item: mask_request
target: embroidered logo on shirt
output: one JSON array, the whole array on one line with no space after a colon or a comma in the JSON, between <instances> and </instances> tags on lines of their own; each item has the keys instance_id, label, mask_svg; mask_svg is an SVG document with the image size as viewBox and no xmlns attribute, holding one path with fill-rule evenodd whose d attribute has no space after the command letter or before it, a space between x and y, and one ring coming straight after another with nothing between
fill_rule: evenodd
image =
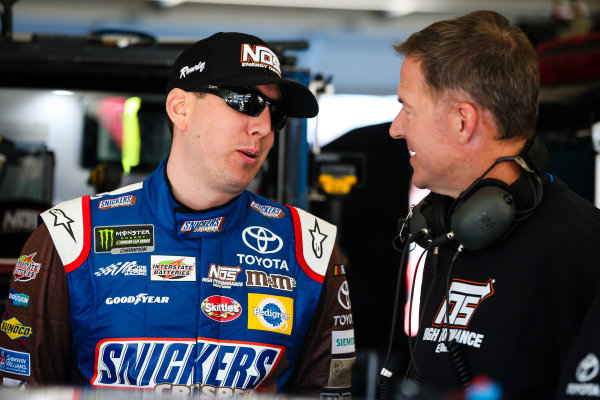
<instances>
[{"instance_id":1,"label":"embroidered logo on shirt","mask_svg":"<svg viewBox=\"0 0 600 400\"><path fill-rule=\"evenodd\" d=\"M201 305L201 309L206 316L211 319L218 322L229 322L234 320L240 316L242 312L241 305L236 300L229 297L217 295L213 295L204 299Z\"/></svg>"},{"instance_id":2,"label":"embroidered logo on shirt","mask_svg":"<svg viewBox=\"0 0 600 400\"><path fill-rule=\"evenodd\" d=\"M175 256L153 255L151 257L151 281L196 281L196 262L195 257Z\"/></svg>"},{"instance_id":3,"label":"embroidered logo on shirt","mask_svg":"<svg viewBox=\"0 0 600 400\"><path fill-rule=\"evenodd\" d=\"M247 277L246 284L247 287L257 287L270 288L288 291L292 291L296 286L296 279L284 275L276 274L268 274L262 271L252 270L246 270L245 272Z\"/></svg>"},{"instance_id":4,"label":"embroidered logo on shirt","mask_svg":"<svg viewBox=\"0 0 600 400\"><path fill-rule=\"evenodd\" d=\"M15 351L3 348L0 347L0 371L8 372L9 373L27 376L30 376L30 355L26 353Z\"/></svg>"},{"instance_id":5,"label":"embroidered logo on shirt","mask_svg":"<svg viewBox=\"0 0 600 400\"><path fill-rule=\"evenodd\" d=\"M32 280L36 278L41 268L42 264L34 261L34 257L35 257L37 253L33 253L29 255L23 255L18 259L13 272L14 281L19 281L24 282Z\"/></svg>"},{"instance_id":6,"label":"embroidered logo on shirt","mask_svg":"<svg viewBox=\"0 0 600 400\"><path fill-rule=\"evenodd\" d=\"M103 253L120 254L146 252L150 252L154 251L154 226L150 224L146 225L131 225L109 226L100 226L94 227L94 249L96 253Z\"/></svg>"},{"instance_id":7,"label":"embroidered logo on shirt","mask_svg":"<svg viewBox=\"0 0 600 400\"><path fill-rule=\"evenodd\" d=\"M267 68L276 73L280 77L282 77L280 63L278 58L272 50L265 46L261 45L254 45L243 43L241 50L241 63L242 67L256 67Z\"/></svg>"},{"instance_id":8,"label":"embroidered logo on shirt","mask_svg":"<svg viewBox=\"0 0 600 400\"><path fill-rule=\"evenodd\" d=\"M28 307L30 299L30 296L27 295L22 293L17 293L12 287L9 294L8 299L13 305L17 306Z\"/></svg>"},{"instance_id":9,"label":"embroidered logo on shirt","mask_svg":"<svg viewBox=\"0 0 600 400\"><path fill-rule=\"evenodd\" d=\"M114 263L108 266L98 268L98 271L94 272L94 276L98 277L101 276L114 276L118 275L131 276L147 276L147 266L143 265L138 265L136 260L131 261L120 262Z\"/></svg>"},{"instance_id":10,"label":"embroidered logo on shirt","mask_svg":"<svg viewBox=\"0 0 600 400\"><path fill-rule=\"evenodd\" d=\"M231 287L239 287L243 286L243 283L237 281L237 275L241 272L242 268L240 266L232 267L228 266L224 266L217 264L211 263L209 268L208 277L203 277L202 280L203 283L212 283L212 286L225 289L231 289Z\"/></svg>"},{"instance_id":11,"label":"embroidered logo on shirt","mask_svg":"<svg viewBox=\"0 0 600 400\"><path fill-rule=\"evenodd\" d=\"M590 382L597 377L600 371L600 362L597 356L593 353L588 353L579 363L574 374L577 381L568 383L565 393L570 396L593 397L600 397L600 386L598 383Z\"/></svg>"},{"instance_id":12,"label":"embroidered logo on shirt","mask_svg":"<svg viewBox=\"0 0 600 400\"><path fill-rule=\"evenodd\" d=\"M448 300L443 299L435 318L433 325L437 327L449 325L450 327L463 328L467 328L474 313L483 300L494 294L494 290L491 278L487 283L477 283L454 279L450 287ZM446 310L447 302L450 310L447 316Z\"/></svg>"},{"instance_id":13,"label":"embroidered logo on shirt","mask_svg":"<svg viewBox=\"0 0 600 400\"><path fill-rule=\"evenodd\" d=\"M222 216L214 218L205 220L199 220L185 221L180 229L181 233L187 233L210 232L220 232L225 218Z\"/></svg>"},{"instance_id":14,"label":"embroidered logo on shirt","mask_svg":"<svg viewBox=\"0 0 600 400\"><path fill-rule=\"evenodd\" d=\"M6 333L9 338L13 340L18 339L23 337L27 338L33 333L31 327L23 325L17 318L13 317L9 319L1 322L0 329L1 331Z\"/></svg>"},{"instance_id":15,"label":"embroidered logo on shirt","mask_svg":"<svg viewBox=\"0 0 600 400\"><path fill-rule=\"evenodd\" d=\"M112 208L119 207L134 205L136 202L136 197L133 195L127 195L112 199L100 200L98 208L101 209L108 209Z\"/></svg>"},{"instance_id":16,"label":"embroidered logo on shirt","mask_svg":"<svg viewBox=\"0 0 600 400\"><path fill-rule=\"evenodd\" d=\"M277 235L268 229L260 226L250 226L243 230L242 237L244 243L250 248L262 254L277 253L283 246L283 240Z\"/></svg>"},{"instance_id":17,"label":"embroidered logo on shirt","mask_svg":"<svg viewBox=\"0 0 600 400\"><path fill-rule=\"evenodd\" d=\"M312 249L314 254L317 259L321 258L323 254L323 243L328 236L320 231L317 220L315 218L313 230L309 229L312 239Z\"/></svg>"},{"instance_id":18,"label":"embroidered logo on shirt","mask_svg":"<svg viewBox=\"0 0 600 400\"><path fill-rule=\"evenodd\" d=\"M276 296L271 296L255 293L248 293L248 328L274 332L290 335L293 327L293 299L288 297Z\"/></svg>"},{"instance_id":19,"label":"embroidered logo on shirt","mask_svg":"<svg viewBox=\"0 0 600 400\"><path fill-rule=\"evenodd\" d=\"M95 355L94 374L90 382L93 387L117 388L122 389L154 389L155 393L161 395L180 394L216 397L241 397L247 389L247 395L254 394L254 388L260 387L263 382L274 370L278 364L285 348L280 346L230 340L222 341L204 338L190 339L156 338L107 338L97 344Z\"/></svg>"},{"instance_id":20,"label":"embroidered logo on shirt","mask_svg":"<svg viewBox=\"0 0 600 400\"><path fill-rule=\"evenodd\" d=\"M251 208L257 211L264 216L270 218L281 219L285 214L281 208L265 205L260 204L254 201L252 201L250 205Z\"/></svg>"},{"instance_id":21,"label":"embroidered logo on shirt","mask_svg":"<svg viewBox=\"0 0 600 400\"><path fill-rule=\"evenodd\" d=\"M75 242L76 241L71 224L75 222L74 220L67 216L63 210L59 209L52 209L48 212L54 216L54 226L63 226Z\"/></svg>"}]
</instances>

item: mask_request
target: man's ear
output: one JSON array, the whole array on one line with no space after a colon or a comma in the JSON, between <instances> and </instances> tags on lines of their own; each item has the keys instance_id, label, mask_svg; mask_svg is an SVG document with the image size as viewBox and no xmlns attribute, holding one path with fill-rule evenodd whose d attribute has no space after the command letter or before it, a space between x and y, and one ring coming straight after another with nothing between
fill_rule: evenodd
<instances>
[{"instance_id":1,"label":"man's ear","mask_svg":"<svg viewBox=\"0 0 600 400\"><path fill-rule=\"evenodd\" d=\"M471 103L465 102L460 102L455 105L456 118L455 122L455 128L460 142L465 143L469 141L476 127L479 116L478 111Z\"/></svg>"},{"instance_id":2,"label":"man's ear","mask_svg":"<svg viewBox=\"0 0 600 400\"><path fill-rule=\"evenodd\" d=\"M180 130L185 130L187 127L187 120L188 114L187 99L186 92L180 89L176 88L170 91L167 97L166 104L166 111L174 126L175 127Z\"/></svg>"}]
</instances>

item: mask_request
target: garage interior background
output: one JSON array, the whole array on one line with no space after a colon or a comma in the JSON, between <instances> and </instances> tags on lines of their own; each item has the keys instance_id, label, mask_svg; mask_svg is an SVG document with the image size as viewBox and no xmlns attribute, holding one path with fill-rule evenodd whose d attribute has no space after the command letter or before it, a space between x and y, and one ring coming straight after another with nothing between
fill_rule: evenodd
<instances>
[{"instance_id":1,"label":"garage interior background","mask_svg":"<svg viewBox=\"0 0 600 400\"><path fill-rule=\"evenodd\" d=\"M392 45L435 21L479 9L495 9L522 27L539 50L544 73L539 130L553 157L550 170L568 182L581 195L596 202L596 161L592 125L600 120L600 0L575 1L561 0L219 0L210 1L144 0L2 0L3 22L0 43L0 137L0 153L10 154L0 171L0 263L3 267L0 298L6 298L7 287L19 244L28 233L18 231L31 226L31 218L17 210L44 208L57 202L100 190L92 185L92 172L102 163L106 184L122 156L111 141L111 126L116 115L120 119L123 95L142 97L139 119L143 157L130 175L113 177L119 185L142 179L163 155L169 139L162 117L165 74L182 45L221 31L243 31L280 45L288 75L320 91L321 115L305 123L291 121L254 189L284 202L300 205L340 226L340 244L346 255L359 357L356 394L372 399L379 359L386 348L390 328L394 287L400 255L391 247L398 218L405 216L409 201L409 166L404 142L390 140L386 130L399 109L395 96L402 59L395 54ZM318 175L355 176L358 182L345 193L329 193L318 183ZM50 89L68 89L73 95L63 97ZM95 56L93 66L80 60ZM403 354L403 343L398 343L398 353Z\"/></svg>"}]
</instances>

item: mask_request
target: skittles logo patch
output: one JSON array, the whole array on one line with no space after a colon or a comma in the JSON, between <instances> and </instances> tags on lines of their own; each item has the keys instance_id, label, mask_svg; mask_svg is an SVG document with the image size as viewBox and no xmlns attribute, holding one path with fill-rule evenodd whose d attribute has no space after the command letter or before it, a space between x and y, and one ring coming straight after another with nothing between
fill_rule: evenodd
<instances>
[{"instance_id":1,"label":"skittles logo patch","mask_svg":"<svg viewBox=\"0 0 600 400\"><path fill-rule=\"evenodd\" d=\"M224 296L215 295L205 298L201 306L202 310L206 316L217 322L228 322L234 320L240 316L242 311L239 303L234 299Z\"/></svg>"}]
</instances>

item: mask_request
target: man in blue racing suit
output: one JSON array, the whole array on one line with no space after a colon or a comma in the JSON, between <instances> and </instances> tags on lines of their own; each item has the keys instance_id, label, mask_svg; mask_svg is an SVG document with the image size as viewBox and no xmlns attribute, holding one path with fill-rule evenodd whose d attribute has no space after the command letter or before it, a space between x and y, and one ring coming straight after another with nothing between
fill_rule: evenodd
<instances>
[{"instance_id":1,"label":"man in blue racing suit","mask_svg":"<svg viewBox=\"0 0 600 400\"><path fill-rule=\"evenodd\" d=\"M85 383L96 388L143 389L162 394L193 394L236 397L256 391L271 393L279 392L337 397L349 394L355 350L348 286L335 241L336 227L298 208L281 205L246 190L262 164L287 116L314 117L319 109L312 92L295 82L282 79L278 57L260 38L238 33L218 33L187 48L176 61L167 89L166 107L174 138L169 156L145 181L97 196L87 196L63 202L41 214L42 223L27 242L13 272L8 304L3 315L0 337L0 376L5 384L38 385Z\"/></svg>"}]
</instances>

